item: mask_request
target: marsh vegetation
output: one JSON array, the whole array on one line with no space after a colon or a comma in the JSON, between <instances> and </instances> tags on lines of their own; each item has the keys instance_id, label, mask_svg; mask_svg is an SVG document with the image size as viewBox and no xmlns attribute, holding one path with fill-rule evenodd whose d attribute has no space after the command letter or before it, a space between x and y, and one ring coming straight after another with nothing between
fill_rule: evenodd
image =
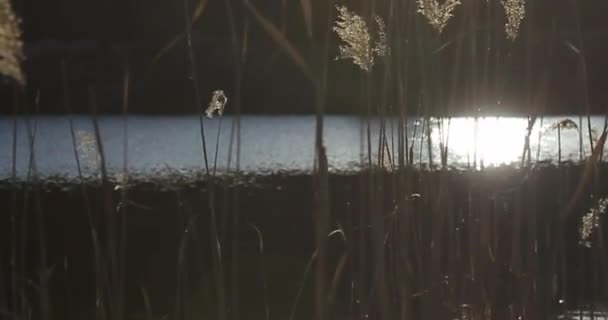
<instances>
[{"instance_id":1,"label":"marsh vegetation","mask_svg":"<svg viewBox=\"0 0 608 320\"><path fill-rule=\"evenodd\" d=\"M99 121L98 93L93 85L87 91L92 129L79 132L73 122L68 64L61 63L63 100L73 153L64 155L77 165L77 180L68 187L52 188L38 175L37 165L46 160L33 147L39 136L34 125L26 128L30 150L25 179L17 174L17 121L14 117L11 174L0 193L0 202L8 205L0 218L0 316L12 319L304 319L554 319L562 317L605 316L608 282L606 230L606 166L603 159L608 123L592 128L587 55L580 31L580 1L470 0L370 0L351 5L332 1L277 1L278 19L261 9L255 1L220 0L230 36L233 84L230 91L218 88L211 92L202 92L198 64L203 56L193 42L193 28L211 2L183 0L183 31L154 54L155 61L170 52L181 51L190 68L185 76L191 88L199 144L191 146L200 154L199 180L184 187L159 190L131 179L128 141L131 74L126 67L122 81L123 165L118 173L109 171ZM315 116L312 171L304 175L255 177L256 185L249 185L241 167L242 149L241 112L247 101L242 95L244 67L249 62L250 36L255 32L271 39L275 50L293 64L295 76L304 77L309 86L300 88L313 98ZM476 120L516 102L528 109L518 164L512 167L480 168L476 163L464 170L451 170L447 159L455 138L448 133L455 114L474 118L472 140L480 139ZM361 122L360 170L346 175L332 174L325 137L328 95L350 74L349 90ZM577 74L570 94L577 103L571 112L580 118L567 118L543 130L543 116L551 112L552 81L557 51L575 56ZM0 72L11 79L18 97L27 81L19 71L21 43L8 2L0 3ZM556 165L538 165L530 140L555 135L559 152ZM562 162L562 135L572 131L579 137L579 160ZM286 29L288 7L296 6L301 25L296 31ZM414 144L428 143L426 168L413 156ZM566 37L555 28L562 20L579 30L575 37ZM32 113L15 99L14 115ZM221 125L230 130L230 139L220 141ZM227 150L226 164L218 164L218 150ZM422 119L411 137L411 119ZM218 123L211 131L205 115ZM37 93L33 110L39 110L40 97ZM431 146L439 138L439 150ZM233 115L225 123L223 114Z\"/></svg>"}]
</instances>

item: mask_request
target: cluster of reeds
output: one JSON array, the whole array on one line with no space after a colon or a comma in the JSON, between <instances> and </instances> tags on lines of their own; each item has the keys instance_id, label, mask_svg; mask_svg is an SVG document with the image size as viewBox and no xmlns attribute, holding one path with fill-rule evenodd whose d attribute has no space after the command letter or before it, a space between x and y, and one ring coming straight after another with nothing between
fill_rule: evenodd
<instances>
[{"instance_id":1,"label":"cluster of reeds","mask_svg":"<svg viewBox=\"0 0 608 320\"><path fill-rule=\"evenodd\" d=\"M229 190L216 179L218 147L227 147L231 156L227 166L239 175L240 118L242 67L247 58L249 19L265 32L312 83L310 95L315 97L315 165L312 174L312 250L301 287L312 284L312 291L295 295L294 311L302 294L310 295L314 319L548 319L561 313L562 303L576 308L606 296L606 245L597 211L606 206L600 200L598 209L583 217L583 229L591 225L598 246L567 251L573 240L567 233L577 234L581 214L591 199L602 196L600 158L607 131L589 145L593 153L575 174L568 167L551 175L523 161L532 152L525 147L521 167L509 173L494 171L455 172L448 170L449 137L442 137L440 166L433 163L434 156L429 148L427 170L414 165L413 143L431 143L431 126L449 124L457 82L464 78L469 84L465 100L475 108L502 85L499 63L506 63L499 48L493 47L493 1L368 1L359 14L336 2L322 3L331 10L330 19L321 21L313 13L320 5L309 0L299 1L309 46L331 55L351 60L361 71L361 115L364 132L362 166L365 170L355 178L356 186L343 216L336 213L333 190L342 186L332 185L323 132L331 60L319 62L296 48L282 28L260 11L254 2L223 0L231 39L234 71L231 111L236 115L231 125L231 141L215 141L215 153L210 153L203 118L217 112L221 116L228 99L222 90L214 91L206 111L200 89L196 49L192 40L193 20L201 16L208 2L203 0L193 7L189 0L184 0L184 33L177 39L185 39L195 108L200 119L201 165L207 185L199 194L206 208L193 212L181 191L174 192L180 240L176 252L176 285L174 309L167 319L193 319L205 315L219 320L249 318L238 309L244 299L241 275L244 268L258 270L263 300L263 317L270 320L274 305L267 299L268 281L264 234L257 225L241 221L240 186ZM70 120L74 156L82 184L79 193L88 222L95 269L95 318L100 319L126 319L125 283L129 208L133 208L128 183L112 183L106 170L96 107L95 89L90 89L93 132L80 135ZM10 295L0 304L11 319L29 319L33 313L47 320L53 316L48 283L53 273L45 251L44 208L37 199L35 208L18 209L16 190L11 201ZM39 231L39 274L34 286L38 295L35 305L30 302L24 268L25 251L22 232L30 210L35 210ZM516 40L525 14L524 1L499 1L507 15L506 32L509 39ZM91 160L101 177L99 203L92 201L91 189L87 189L81 163L82 158ZM257 265L241 265L240 246L243 229L255 235ZM546 93L523 92L531 104L526 147L537 118L543 114ZM149 293L143 284L140 288L145 320L156 317ZM211 265L205 277L194 277L188 265L207 259ZM124 120L124 166L121 181L128 181L128 122ZM381 118L379 141L373 144L370 120L374 115ZM192 282L200 282L200 290L210 289L205 301L199 301L189 288ZM129 72L125 71L123 115L128 114ZM409 122L422 117L422 129L412 137ZM70 113L69 91L63 66L66 113ZM452 24L457 32L450 33L447 21L459 15L463 17ZM458 65L470 62L477 67L466 73ZM386 121L397 117L396 136ZM564 121L553 128L558 131L574 126ZM235 20L236 10L245 12L246 21ZM436 34L431 37L424 29L429 22ZM446 60L454 61L447 70L438 66ZM588 241L593 233L581 230L583 240ZM39 189L24 194L39 199ZM417 95L417 106L410 105L410 95ZM420 90L411 90L411 82L420 82ZM430 121L432 115L441 115L440 122ZM35 154L30 164L35 178ZM545 185L554 185L556 190L544 190ZM67 273L69 262L66 258L63 268ZM340 249L335 250L335 239L339 239ZM200 310L203 305L213 310Z\"/></svg>"},{"instance_id":2,"label":"cluster of reeds","mask_svg":"<svg viewBox=\"0 0 608 320\"><path fill-rule=\"evenodd\" d=\"M460 1L372 1L358 14L338 3L337 16L333 29L339 41L338 57L349 59L364 71L361 75L361 113L366 134L362 146L367 156L362 157L366 173L360 176L357 208L341 221L331 213L332 200L327 182L327 161L322 139L323 101L320 101L316 144L317 156L314 175L315 227L315 316L319 319L336 317L330 301L339 278L349 285L348 318L411 319L459 318L464 319L546 319L559 316L566 306L577 309L583 301L595 301L605 294L600 285L590 285L592 292L584 292L589 284L584 279L572 280L572 275L587 270L597 275L608 267L602 259L577 263L569 262L570 246L579 238L564 236L577 229L582 204L600 193L598 160L601 156L606 132L599 143L590 140L591 155L575 179L566 171L558 173L557 196L550 205L541 200L543 171L531 165L529 142L530 134L545 109L547 92L536 93L531 108L521 168L514 170L515 177L510 187L497 182L499 174L469 172L465 181L458 181L447 169L448 137L442 137L440 166L434 166L432 148L428 148L429 168L439 171L428 173L413 167L412 143L431 143L431 114L440 116L438 131L449 121L458 78L470 82L466 100L475 109L492 94L499 95L504 74L490 61L501 61L500 47L495 46L493 25L496 6L492 1L472 1L462 5ZM524 1L499 1L506 18L504 29L508 40L515 41L525 37L520 31L523 18L532 19ZM252 5L247 4L258 22L293 61L303 68L310 66L286 37ZM383 68L374 68L374 42L368 27L378 16L386 18L387 47L393 53L390 59L382 59ZM384 119L398 117L397 141L387 138L387 127L381 124L377 152L373 152L369 119L373 115ZM344 258L334 265L328 265L327 235L342 233L345 244ZM327 65L321 64L318 78L312 77L316 95L325 96ZM423 118L422 139L415 141L409 135L409 119ZM422 83L417 107L409 107L409 83L413 81ZM439 36L428 37L423 25L411 21L416 14L422 15ZM459 14L462 18L452 36L445 33L448 21ZM561 129L580 128L572 121L562 121L553 128L561 139ZM475 69L466 73L458 65L469 61ZM326 50L332 44L326 39L318 39ZM447 60L453 60L447 69L438 67ZM377 163L372 161L371 153L380 155ZM409 64L411 60L420 64L417 70ZM596 229L599 221L593 216L591 223ZM596 254L603 255L603 239L601 245ZM520 92L528 100L532 92ZM312 67L304 72L315 75ZM338 225L340 229L332 230L331 225ZM586 93L582 93L581 100L586 101ZM344 268L350 268L350 279ZM399 107L388 108L389 102Z\"/></svg>"}]
</instances>

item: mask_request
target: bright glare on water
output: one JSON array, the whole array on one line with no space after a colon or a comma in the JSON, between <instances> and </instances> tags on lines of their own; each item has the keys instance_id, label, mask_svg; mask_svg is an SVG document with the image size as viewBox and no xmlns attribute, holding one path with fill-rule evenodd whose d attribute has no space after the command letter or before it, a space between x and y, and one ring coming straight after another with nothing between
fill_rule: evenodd
<instances>
[{"instance_id":1,"label":"bright glare on water","mask_svg":"<svg viewBox=\"0 0 608 320\"><path fill-rule=\"evenodd\" d=\"M528 120L524 118L489 117L487 118L460 118L446 119L439 121L431 122L432 130L431 139L444 144L448 149L448 163L455 164L455 163L482 166L496 166L513 164L521 161L527 136ZM534 125L529 136L530 154L531 161L545 161L556 162L561 144L561 161L575 161L583 159L590 154L589 132L586 119L571 119L576 126L563 126L557 131L557 124L565 119L570 119L566 117L551 117L543 120L539 118ZM591 121L592 126L591 139L596 140L603 127L603 119L595 118ZM433 152L440 152L438 144ZM433 156L434 160L440 158Z\"/></svg>"},{"instance_id":2,"label":"bright glare on water","mask_svg":"<svg viewBox=\"0 0 608 320\"><path fill-rule=\"evenodd\" d=\"M513 164L520 161L524 151L528 125L528 120L523 118L503 118L492 117L488 118L456 118L449 120L442 120L432 129L431 140L442 141L444 146L447 145L449 163L474 164L486 166L496 166ZM563 127L559 133L555 125L561 118L552 118L541 121L539 118L533 127L529 137L531 160L555 161L559 147L557 134L561 135L562 160L579 160L589 154L590 150L586 121L582 121L582 128L567 128ZM603 127L595 128L596 133ZM599 124L596 120L595 127Z\"/></svg>"},{"instance_id":3,"label":"bright glare on water","mask_svg":"<svg viewBox=\"0 0 608 320\"><path fill-rule=\"evenodd\" d=\"M527 125L526 120L513 118L488 118L477 121L471 118L460 118L449 121L447 133L447 138L444 140L447 145L449 151L462 161L475 162L493 166L517 161L522 154ZM433 139L440 139L441 135L439 128L433 131Z\"/></svg>"}]
</instances>

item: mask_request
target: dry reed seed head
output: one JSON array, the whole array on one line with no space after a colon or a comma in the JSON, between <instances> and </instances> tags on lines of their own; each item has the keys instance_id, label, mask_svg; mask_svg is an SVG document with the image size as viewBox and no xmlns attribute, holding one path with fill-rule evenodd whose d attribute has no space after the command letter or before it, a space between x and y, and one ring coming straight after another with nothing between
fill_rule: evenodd
<instances>
[{"instance_id":1,"label":"dry reed seed head","mask_svg":"<svg viewBox=\"0 0 608 320\"><path fill-rule=\"evenodd\" d=\"M21 35L20 20L13 12L10 0L0 0L0 74L4 75L13 79L21 85L25 85L25 79L21 67L21 62L23 59Z\"/></svg>"},{"instance_id":2,"label":"dry reed seed head","mask_svg":"<svg viewBox=\"0 0 608 320\"><path fill-rule=\"evenodd\" d=\"M76 133L77 145L78 151L80 151L87 163L88 167L92 170L97 170L99 166L99 155L96 137L92 132L84 130L77 130Z\"/></svg>"},{"instance_id":3,"label":"dry reed seed head","mask_svg":"<svg viewBox=\"0 0 608 320\"><path fill-rule=\"evenodd\" d=\"M598 201L597 205L593 207L582 217L580 226L579 227L579 235L580 239L579 243L584 246L590 248L591 246L591 240L590 238L594 230L600 226L600 216L605 215L608 210L608 198L603 198Z\"/></svg>"},{"instance_id":4,"label":"dry reed seed head","mask_svg":"<svg viewBox=\"0 0 608 320\"><path fill-rule=\"evenodd\" d=\"M228 99L225 94L223 90L216 90L212 92L212 96L208 107L205 112L208 118L213 118L213 115L216 111L219 116L223 116L224 109L228 101Z\"/></svg>"},{"instance_id":5,"label":"dry reed seed head","mask_svg":"<svg viewBox=\"0 0 608 320\"><path fill-rule=\"evenodd\" d=\"M375 63L374 56L382 57L390 55L390 50L387 40L386 26L383 20L378 16L374 16L377 25L376 36L372 48L372 38L367 24L362 17L350 11L344 6L335 6L339 14L334 26L333 30L344 44L339 45L339 54L335 59L352 59L353 63L358 66L363 70L369 72Z\"/></svg>"},{"instance_id":6,"label":"dry reed seed head","mask_svg":"<svg viewBox=\"0 0 608 320\"><path fill-rule=\"evenodd\" d=\"M377 35L373 51L378 57L390 56L391 52L388 42L386 29L386 25L383 20L383 19L376 15L374 19L377 25Z\"/></svg>"},{"instance_id":7,"label":"dry reed seed head","mask_svg":"<svg viewBox=\"0 0 608 320\"><path fill-rule=\"evenodd\" d=\"M558 129L572 129L579 130L579 126L573 120L569 119L565 119L553 124L548 128L547 127L546 131L554 131Z\"/></svg>"},{"instance_id":8,"label":"dry reed seed head","mask_svg":"<svg viewBox=\"0 0 608 320\"><path fill-rule=\"evenodd\" d=\"M366 71L370 71L374 63L374 59L370 45L371 37L367 25L362 17L351 12L344 6L336 6L339 13L338 19L335 22L333 30L344 44L339 45L339 56L335 59L352 59L354 64Z\"/></svg>"},{"instance_id":9,"label":"dry reed seed head","mask_svg":"<svg viewBox=\"0 0 608 320\"><path fill-rule=\"evenodd\" d=\"M417 0L418 8L417 12L425 17L434 29L439 33L441 33L448 22L453 16L453 10L462 3L458 0L446 0L443 4L439 4L437 0Z\"/></svg>"},{"instance_id":10,"label":"dry reed seed head","mask_svg":"<svg viewBox=\"0 0 608 320\"><path fill-rule=\"evenodd\" d=\"M501 3L504 8L507 19L507 23L505 25L505 31L508 39L513 41L517 38L522 20L525 18L525 0L500 0Z\"/></svg>"}]
</instances>

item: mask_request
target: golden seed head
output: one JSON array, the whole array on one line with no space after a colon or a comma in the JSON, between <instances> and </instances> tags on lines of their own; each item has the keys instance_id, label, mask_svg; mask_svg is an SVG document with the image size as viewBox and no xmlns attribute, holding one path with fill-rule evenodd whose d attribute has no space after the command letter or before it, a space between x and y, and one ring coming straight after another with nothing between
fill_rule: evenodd
<instances>
[{"instance_id":1,"label":"golden seed head","mask_svg":"<svg viewBox=\"0 0 608 320\"><path fill-rule=\"evenodd\" d=\"M13 79L21 85L25 85L25 78L22 72L21 65L23 58L22 48L23 46L21 39L20 20L14 13L11 6L10 0L0 0L0 74L4 75Z\"/></svg>"},{"instance_id":2,"label":"golden seed head","mask_svg":"<svg viewBox=\"0 0 608 320\"><path fill-rule=\"evenodd\" d=\"M504 8L507 19L507 23L505 25L505 31L508 39L513 41L517 38L522 20L525 18L525 0L500 0L501 3Z\"/></svg>"},{"instance_id":3,"label":"golden seed head","mask_svg":"<svg viewBox=\"0 0 608 320\"><path fill-rule=\"evenodd\" d=\"M377 27L375 40L372 45L372 38L367 24L362 17L350 11L344 6L336 6L339 14L335 22L333 29L344 44L339 45L339 54L335 59L352 59L353 63L358 66L363 70L369 72L375 63L374 56L382 57L390 55L390 49L388 46L386 28L384 21L378 16L374 17Z\"/></svg>"},{"instance_id":4,"label":"golden seed head","mask_svg":"<svg viewBox=\"0 0 608 320\"><path fill-rule=\"evenodd\" d=\"M214 113L217 112L218 116L222 116L226 105L228 101L228 99L225 94L223 90L216 90L212 92L212 96L208 107L205 112L208 118L213 118Z\"/></svg>"},{"instance_id":5,"label":"golden seed head","mask_svg":"<svg viewBox=\"0 0 608 320\"><path fill-rule=\"evenodd\" d=\"M441 33L448 22L453 16L453 10L462 3L458 0L446 0L443 4L439 4L437 0L417 0L418 8L417 12L425 17L434 29L439 33Z\"/></svg>"}]
</instances>

